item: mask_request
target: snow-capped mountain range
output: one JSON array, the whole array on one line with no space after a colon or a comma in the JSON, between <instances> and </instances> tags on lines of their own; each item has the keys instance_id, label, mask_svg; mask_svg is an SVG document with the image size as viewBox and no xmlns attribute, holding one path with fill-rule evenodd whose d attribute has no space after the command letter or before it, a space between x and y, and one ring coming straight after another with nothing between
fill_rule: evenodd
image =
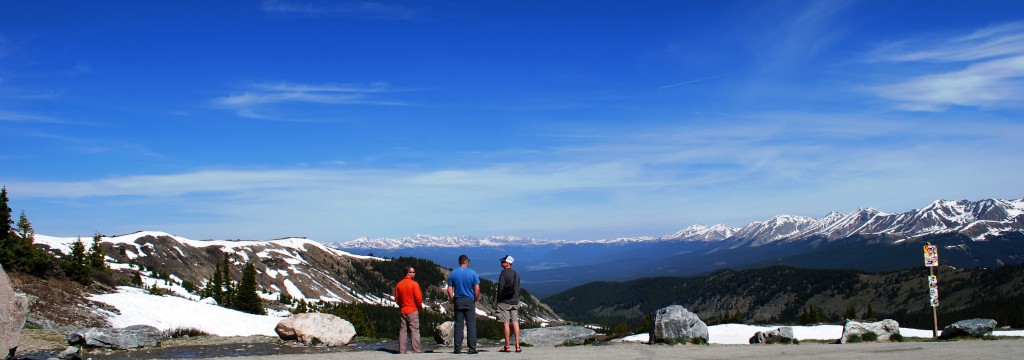
<instances>
[{"instance_id":1,"label":"snow-capped mountain range","mask_svg":"<svg viewBox=\"0 0 1024 360\"><path fill-rule=\"evenodd\" d=\"M395 239L385 238L370 239L365 237L342 243L328 244L334 247L349 249L395 249L425 247L454 248L528 245L603 244L630 242L675 241L723 242L732 248L746 246L759 246L776 242L812 239L837 240L857 235L888 236L897 240L947 233L961 233L976 241L983 241L989 236L996 236L1011 232L1024 232L1024 199L1006 200L989 199L978 201L960 200L956 201L938 200L921 209L897 214L888 214L872 208L859 209L847 214L832 212L820 218L788 215L779 215L764 221L753 222L742 227L737 228L719 224L710 227L702 224L692 225L670 235L645 237L626 237L613 239L572 241L535 239L510 236L480 238L420 235Z\"/></svg>"},{"instance_id":2,"label":"snow-capped mountain range","mask_svg":"<svg viewBox=\"0 0 1024 360\"><path fill-rule=\"evenodd\" d=\"M144 287L195 301L208 301L213 299L201 299L197 291L209 282L216 267L225 263L230 264L229 276L236 281L241 278L243 269L247 263L254 264L260 297L269 302L279 301L284 294L297 301L336 303L360 303L390 306L397 306L392 297L394 280L374 271L375 263L391 260L370 256L358 255L336 249L306 238L288 238L272 240L194 240L157 231L141 231L135 233L113 236L101 236L99 240L106 256L105 261L118 278L130 278L138 273ZM72 245L79 240L88 247L93 242L91 237L57 237L35 234L34 243L61 254L70 254ZM559 317L534 297L524 298L521 314L532 321L544 322L561 321ZM443 302L425 295L425 305L437 311L443 311ZM422 283L424 291L445 288L443 283ZM489 308L481 304L485 316Z\"/></svg>"}]
</instances>

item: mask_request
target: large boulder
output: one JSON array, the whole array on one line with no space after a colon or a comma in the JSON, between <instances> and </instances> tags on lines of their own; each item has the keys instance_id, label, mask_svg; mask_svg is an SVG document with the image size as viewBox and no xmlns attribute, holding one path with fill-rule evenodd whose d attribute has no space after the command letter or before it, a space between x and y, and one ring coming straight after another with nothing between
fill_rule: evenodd
<instances>
[{"instance_id":1,"label":"large boulder","mask_svg":"<svg viewBox=\"0 0 1024 360\"><path fill-rule=\"evenodd\" d=\"M280 321L274 329L282 340L295 340L308 345L322 344L328 346L345 346L355 337L356 333L354 326L348 321L334 315L319 313L300 313L287 318Z\"/></svg>"},{"instance_id":2,"label":"large boulder","mask_svg":"<svg viewBox=\"0 0 1024 360\"><path fill-rule=\"evenodd\" d=\"M945 327L938 338L944 339L948 339L956 337L977 337L991 335L993 331L997 326L997 322L993 319L984 319L976 318L956 322Z\"/></svg>"},{"instance_id":3,"label":"large boulder","mask_svg":"<svg viewBox=\"0 0 1024 360\"><path fill-rule=\"evenodd\" d=\"M749 340L749 344L794 344L799 342L795 337L792 327L784 326L786 327L781 327L768 331L761 332L761 331L755 333Z\"/></svg>"},{"instance_id":4,"label":"large boulder","mask_svg":"<svg viewBox=\"0 0 1024 360\"><path fill-rule=\"evenodd\" d=\"M454 327L455 323L452 321L447 321L434 328L433 332L435 341L438 345L449 346L453 346L454 340ZM467 339L467 329L465 326L463 329L463 339Z\"/></svg>"},{"instance_id":5,"label":"large boulder","mask_svg":"<svg viewBox=\"0 0 1024 360\"><path fill-rule=\"evenodd\" d=\"M21 331L24 326L29 309L27 295L15 293L9 278L0 265L0 358L13 357L20 343L21 337Z\"/></svg>"},{"instance_id":6,"label":"large boulder","mask_svg":"<svg viewBox=\"0 0 1024 360\"><path fill-rule=\"evenodd\" d=\"M706 344L709 340L709 334L707 325L695 314L678 305L674 305L657 310L654 317L653 328L650 334L650 343L675 342L685 339L689 341L694 341L694 339L701 339Z\"/></svg>"},{"instance_id":7,"label":"large boulder","mask_svg":"<svg viewBox=\"0 0 1024 360\"><path fill-rule=\"evenodd\" d=\"M525 329L521 331L522 338L520 342L536 346L584 345L588 339L596 339L596 333L594 330L580 326L559 326L552 327Z\"/></svg>"},{"instance_id":8,"label":"large boulder","mask_svg":"<svg viewBox=\"0 0 1024 360\"><path fill-rule=\"evenodd\" d=\"M67 338L69 345L112 349L136 349L144 347L159 347L162 339L162 334L160 330L154 327L146 325L134 325L128 327L115 329L103 328L89 328L73 330L68 333Z\"/></svg>"},{"instance_id":9,"label":"large boulder","mask_svg":"<svg viewBox=\"0 0 1024 360\"><path fill-rule=\"evenodd\" d=\"M848 342L853 335L862 338L868 333L874 333L877 337L876 341L886 341L890 340L892 336L899 334L899 323L891 318L876 322L860 322L848 319L844 325L842 336L839 342L844 344Z\"/></svg>"}]
</instances>

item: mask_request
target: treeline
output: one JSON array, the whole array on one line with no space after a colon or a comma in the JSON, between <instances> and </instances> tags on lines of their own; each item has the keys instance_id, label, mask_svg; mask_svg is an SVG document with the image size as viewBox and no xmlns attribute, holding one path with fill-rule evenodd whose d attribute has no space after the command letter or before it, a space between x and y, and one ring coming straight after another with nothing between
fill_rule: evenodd
<instances>
[{"instance_id":1,"label":"treeline","mask_svg":"<svg viewBox=\"0 0 1024 360\"><path fill-rule=\"evenodd\" d=\"M12 218L12 210L9 206L9 197L5 186L0 189L0 264L5 270L19 271L41 277L65 277L84 285L90 285L96 280L108 285L116 285L111 270L105 263L104 251L99 241L101 234L94 235L91 247L87 250L80 238L72 244L70 253L59 256L35 245L35 231L23 210L19 217L19 221L15 224Z\"/></svg>"},{"instance_id":2,"label":"treeline","mask_svg":"<svg viewBox=\"0 0 1024 360\"><path fill-rule=\"evenodd\" d=\"M247 262L242 272L242 278L237 282L232 281L230 273L230 257L225 253L222 264L216 265L210 281L208 281L199 295L205 298L212 298L221 306L253 314L267 314L262 301L258 294L258 285L256 279L256 268L251 262Z\"/></svg>"},{"instance_id":3,"label":"treeline","mask_svg":"<svg viewBox=\"0 0 1024 360\"><path fill-rule=\"evenodd\" d=\"M349 279L356 284L356 288L362 289L365 293L384 294L393 294L397 283L405 276L405 268L412 265L416 270L416 280L421 286L425 299L438 300L444 301L448 298L439 289L443 287L447 279L440 266L429 260L411 257L400 257L386 261L367 261L364 266L353 266L354 274ZM429 291L431 286L435 287L435 291Z\"/></svg>"}]
</instances>

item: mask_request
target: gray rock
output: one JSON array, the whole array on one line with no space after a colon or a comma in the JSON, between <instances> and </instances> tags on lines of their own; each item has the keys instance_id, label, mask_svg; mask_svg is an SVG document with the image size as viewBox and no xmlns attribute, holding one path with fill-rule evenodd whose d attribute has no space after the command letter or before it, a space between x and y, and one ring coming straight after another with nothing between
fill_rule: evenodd
<instances>
[{"instance_id":1,"label":"gray rock","mask_svg":"<svg viewBox=\"0 0 1024 360\"><path fill-rule=\"evenodd\" d=\"M594 330L580 326L557 326L552 327L525 329L521 331L522 338L521 342L535 346L584 345L588 339L596 339L596 333Z\"/></svg>"},{"instance_id":2,"label":"gray rock","mask_svg":"<svg viewBox=\"0 0 1024 360\"><path fill-rule=\"evenodd\" d=\"M793 329L790 327L781 327L770 331L760 332L756 332L749 340L749 344L794 344L799 342L794 335Z\"/></svg>"},{"instance_id":3,"label":"gray rock","mask_svg":"<svg viewBox=\"0 0 1024 360\"><path fill-rule=\"evenodd\" d=\"M354 326L349 322L335 315L319 313L301 313L282 320L276 325L275 330L282 340L296 340L308 345L322 344L328 346L345 346L357 335Z\"/></svg>"},{"instance_id":4,"label":"gray rock","mask_svg":"<svg viewBox=\"0 0 1024 360\"><path fill-rule=\"evenodd\" d=\"M14 356L20 343L21 337L21 331L24 326L29 309L28 304L28 299L24 294L16 293L11 285L10 279L0 265L0 357L5 358Z\"/></svg>"},{"instance_id":5,"label":"gray rock","mask_svg":"<svg viewBox=\"0 0 1024 360\"><path fill-rule=\"evenodd\" d=\"M652 331L650 333L650 343L656 343L674 341L685 338L690 340L700 338L705 342L709 342L709 333L706 325L697 315L678 305L673 305L656 311L654 318Z\"/></svg>"},{"instance_id":6,"label":"gray rock","mask_svg":"<svg viewBox=\"0 0 1024 360\"><path fill-rule=\"evenodd\" d=\"M956 337L976 337L990 335L997 326L997 322L993 319L984 319L976 318L974 319L962 320L944 327L939 337L942 339L948 339Z\"/></svg>"},{"instance_id":7,"label":"gray rock","mask_svg":"<svg viewBox=\"0 0 1024 360\"><path fill-rule=\"evenodd\" d=\"M447 321L434 328L434 339L438 345L447 346L453 346L454 340L454 321ZM467 339L467 330L464 326L463 331L463 339Z\"/></svg>"},{"instance_id":8,"label":"gray rock","mask_svg":"<svg viewBox=\"0 0 1024 360\"><path fill-rule=\"evenodd\" d=\"M860 322L848 319L844 325L842 336L839 342L844 344L848 342L851 336L856 335L862 337L869 332L873 333L878 336L876 341L888 341L894 335L899 335L899 323L891 318L876 322Z\"/></svg>"},{"instance_id":9,"label":"gray rock","mask_svg":"<svg viewBox=\"0 0 1024 360\"><path fill-rule=\"evenodd\" d=\"M97 348L120 349L136 349L144 347L159 347L162 339L162 335L161 331L154 327L146 325L134 325L128 327L115 329L99 328L89 328L74 330L68 333L67 338L69 345L81 346Z\"/></svg>"},{"instance_id":10,"label":"gray rock","mask_svg":"<svg viewBox=\"0 0 1024 360\"><path fill-rule=\"evenodd\" d=\"M69 346L58 355L58 359L67 360L81 360L82 358L81 348L74 346Z\"/></svg>"}]
</instances>

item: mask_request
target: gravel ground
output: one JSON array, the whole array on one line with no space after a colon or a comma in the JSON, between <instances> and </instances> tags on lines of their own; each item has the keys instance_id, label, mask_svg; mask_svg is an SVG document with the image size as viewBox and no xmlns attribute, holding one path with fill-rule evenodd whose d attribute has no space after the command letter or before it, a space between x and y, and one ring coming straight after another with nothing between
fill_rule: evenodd
<instances>
[{"instance_id":1,"label":"gravel ground","mask_svg":"<svg viewBox=\"0 0 1024 360\"><path fill-rule=\"evenodd\" d=\"M840 345L836 344L808 343L797 345L649 345L637 343L604 343L597 345L566 347L525 347L523 353L499 353L501 344L493 341L480 341L480 355L451 355L451 347L439 347L431 341L423 340L425 353L411 356L434 359L515 357L520 358L560 360L573 359L612 359L616 360L665 358L722 359L863 359L883 360L928 359L1002 359L1019 358L1024 352L1024 338L1008 338L995 340L917 341L898 343L865 343ZM235 337L199 336L167 340L160 347L129 351L91 350L82 355L88 359L161 359L184 358L267 360L275 359L290 360L348 359L355 357L362 359L391 358L396 355L397 342L359 339L345 347L309 347L291 342L284 342L275 337L257 336ZM48 330L24 330L17 359L46 359L64 349L67 345L60 332Z\"/></svg>"}]
</instances>

